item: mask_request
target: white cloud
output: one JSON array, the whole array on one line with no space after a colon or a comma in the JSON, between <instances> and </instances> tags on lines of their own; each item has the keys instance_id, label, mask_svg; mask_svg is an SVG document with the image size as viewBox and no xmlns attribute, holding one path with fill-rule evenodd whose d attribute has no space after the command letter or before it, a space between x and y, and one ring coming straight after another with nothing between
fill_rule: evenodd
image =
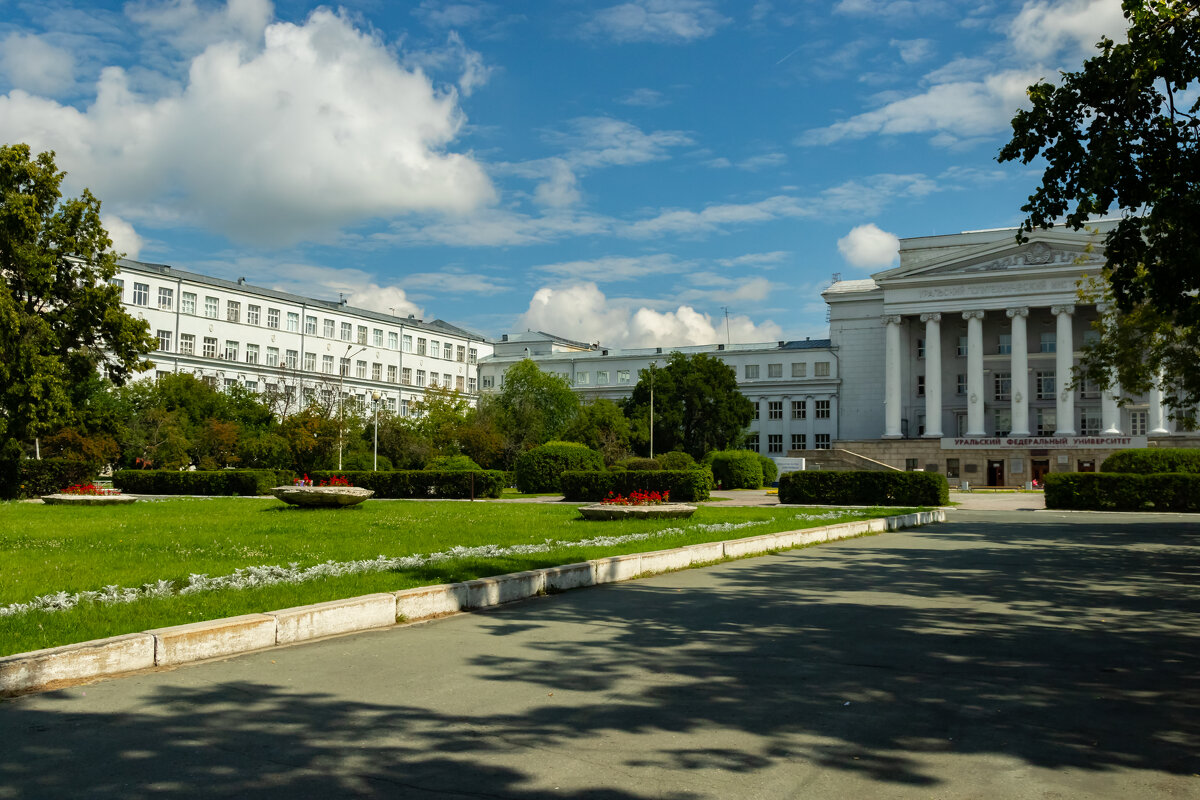
<instances>
[{"instance_id":1,"label":"white cloud","mask_svg":"<svg viewBox=\"0 0 1200 800\"><path fill-rule=\"evenodd\" d=\"M693 143L692 137L683 131L667 130L645 132L633 124L610 117L582 117L571 120L568 131L553 131L545 133L546 142L565 148L564 159L578 167L595 168L609 166L624 166L666 159L670 147L685 146Z\"/></svg>"},{"instance_id":2,"label":"white cloud","mask_svg":"<svg viewBox=\"0 0 1200 800\"><path fill-rule=\"evenodd\" d=\"M720 14L712 0L634 0L597 11L581 29L583 36L608 38L618 42L649 42L682 43L710 37L730 20Z\"/></svg>"},{"instance_id":3,"label":"white cloud","mask_svg":"<svg viewBox=\"0 0 1200 800\"><path fill-rule=\"evenodd\" d=\"M838 239L837 246L843 258L849 265L862 269L881 269L892 265L898 258L899 239L896 235L882 230L874 222L854 227L846 236Z\"/></svg>"},{"instance_id":4,"label":"white cloud","mask_svg":"<svg viewBox=\"0 0 1200 800\"><path fill-rule=\"evenodd\" d=\"M933 51L933 40L925 38L907 40L893 39L889 43L898 49L902 61L907 64L917 63L930 57Z\"/></svg>"},{"instance_id":5,"label":"white cloud","mask_svg":"<svg viewBox=\"0 0 1200 800\"><path fill-rule=\"evenodd\" d=\"M134 260L138 259L144 243L142 238L131 224L117 215L106 212L102 214L101 219L103 225L113 243L112 251L123 255L127 258Z\"/></svg>"},{"instance_id":6,"label":"white cloud","mask_svg":"<svg viewBox=\"0 0 1200 800\"><path fill-rule=\"evenodd\" d=\"M687 304L670 310L660 311L643 305L635 308L636 302L609 300L594 283L577 283L559 287L543 287L535 293L526 312L518 319L517 330L544 330L581 341L599 341L614 347L679 346L725 342L725 321L697 311ZM778 340L781 330L778 325L769 321L757 324L743 314L729 317L730 339L738 342Z\"/></svg>"},{"instance_id":7,"label":"white cloud","mask_svg":"<svg viewBox=\"0 0 1200 800\"><path fill-rule=\"evenodd\" d=\"M1020 54L1034 61L1049 61L1065 50L1070 57L1093 51L1095 44L1105 35L1119 42L1125 40L1128 25L1123 16L1120 0L1028 0L1013 21L1009 38Z\"/></svg>"},{"instance_id":8,"label":"white cloud","mask_svg":"<svg viewBox=\"0 0 1200 800\"><path fill-rule=\"evenodd\" d=\"M461 37L456 31L451 31L447 36L446 44L442 48L416 51L406 54L404 61L405 66L416 68L429 72L453 71L458 73L457 84L462 95L468 97L478 88L486 84L493 71L492 67L484 63L482 55L466 46Z\"/></svg>"},{"instance_id":9,"label":"white cloud","mask_svg":"<svg viewBox=\"0 0 1200 800\"><path fill-rule=\"evenodd\" d=\"M447 269L439 272L415 273L405 275L401 280L405 289L411 291L432 290L442 294L456 295L467 294L492 294L508 291L509 287L502 281L497 280L494 276L463 271L459 269Z\"/></svg>"},{"instance_id":10,"label":"white cloud","mask_svg":"<svg viewBox=\"0 0 1200 800\"><path fill-rule=\"evenodd\" d=\"M162 37L183 53L190 55L198 53L214 42L238 42L257 48L273 15L273 7L270 0L229 0L223 5L198 6L194 0L170 0L155 2L148 0L139 0L126 6L125 11L129 18L140 25L149 33Z\"/></svg>"},{"instance_id":11,"label":"white cloud","mask_svg":"<svg viewBox=\"0 0 1200 800\"><path fill-rule=\"evenodd\" d=\"M625 105L645 107L658 107L666 105L669 102L662 92L647 88L638 88L616 101Z\"/></svg>"},{"instance_id":12,"label":"white cloud","mask_svg":"<svg viewBox=\"0 0 1200 800\"><path fill-rule=\"evenodd\" d=\"M948 5L940 0L840 0L834 5L833 12L851 15L873 17L898 17L919 16L945 12Z\"/></svg>"},{"instance_id":13,"label":"white cloud","mask_svg":"<svg viewBox=\"0 0 1200 800\"><path fill-rule=\"evenodd\" d=\"M720 259L716 262L723 266L734 267L764 266L777 264L787 259L790 254L788 251L770 251L772 252L754 253L746 254L732 258Z\"/></svg>"},{"instance_id":14,"label":"white cloud","mask_svg":"<svg viewBox=\"0 0 1200 800\"><path fill-rule=\"evenodd\" d=\"M554 208L563 208L578 203L581 197L576 176L567 162L561 159L549 159L550 168L549 176L535 187L534 199L539 205Z\"/></svg>"},{"instance_id":15,"label":"white cloud","mask_svg":"<svg viewBox=\"0 0 1200 800\"><path fill-rule=\"evenodd\" d=\"M750 157L737 162L736 166L741 169L748 171L756 171L767 168L781 166L787 162L787 157L784 153L774 152Z\"/></svg>"},{"instance_id":16,"label":"white cloud","mask_svg":"<svg viewBox=\"0 0 1200 800\"><path fill-rule=\"evenodd\" d=\"M651 254L639 256L611 256L588 260L580 260L547 264L533 267L534 270L559 276L567 279L599 282L612 281L637 280L657 275L678 273L690 270L694 266L689 262L680 262L669 254Z\"/></svg>"},{"instance_id":17,"label":"white cloud","mask_svg":"<svg viewBox=\"0 0 1200 800\"><path fill-rule=\"evenodd\" d=\"M90 186L104 201L119 204L125 217L149 220L171 214L248 242L279 243L324 237L343 225L418 211L466 212L494 199L494 189L481 167L470 156L445 152L464 122L454 92L438 92L425 75L401 68L391 50L374 36L356 29L346 17L318 8L303 24L275 23L265 29L261 51L254 52L238 41L215 42L192 60L185 86L158 98L132 92L125 71L109 67L101 73L95 101L83 111L17 90L0 97L0 140L29 142L35 149L54 149L73 186Z\"/></svg>"},{"instance_id":18,"label":"white cloud","mask_svg":"<svg viewBox=\"0 0 1200 800\"><path fill-rule=\"evenodd\" d=\"M55 96L73 87L75 82L75 60L70 52L51 43L45 38L37 35L12 32L0 42L0 78L16 89Z\"/></svg>"},{"instance_id":19,"label":"white cloud","mask_svg":"<svg viewBox=\"0 0 1200 800\"><path fill-rule=\"evenodd\" d=\"M475 26L492 18L498 12L495 4L484 2L451 2L443 3L436 0L423 0L418 8L412 12L426 24L432 27L459 28Z\"/></svg>"},{"instance_id":20,"label":"white cloud","mask_svg":"<svg viewBox=\"0 0 1200 800\"><path fill-rule=\"evenodd\" d=\"M611 232L614 222L611 218L564 209L546 209L545 213L535 216L508 209L488 208L469 214L426 217L415 220L406 219L393 222L388 232L373 234L371 239L384 244L474 246L505 246L537 244L574 236L596 235Z\"/></svg>"}]
</instances>

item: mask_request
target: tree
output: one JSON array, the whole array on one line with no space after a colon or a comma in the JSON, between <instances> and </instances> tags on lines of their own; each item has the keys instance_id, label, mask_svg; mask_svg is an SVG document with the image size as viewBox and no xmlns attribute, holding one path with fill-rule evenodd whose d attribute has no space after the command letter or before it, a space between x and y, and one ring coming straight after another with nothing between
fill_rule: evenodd
<instances>
[{"instance_id":1,"label":"tree","mask_svg":"<svg viewBox=\"0 0 1200 800\"><path fill-rule=\"evenodd\" d=\"M734 447L753 418L753 404L738 391L735 371L718 359L703 353L689 355L673 351L663 367L652 366L639 372L639 380L632 394L624 403L624 410L633 425L635 444L648 453L651 380L654 388L654 444L656 453L679 449L700 460L710 450Z\"/></svg>"},{"instance_id":2,"label":"tree","mask_svg":"<svg viewBox=\"0 0 1200 800\"><path fill-rule=\"evenodd\" d=\"M60 186L65 174L56 168L53 152L43 152L33 159L28 145L0 145L0 297L0 437L26 442L71 423L73 414L97 385L95 378L98 370L118 385L148 364L142 357L156 346L146 323L133 318L122 309L119 290L108 282L117 272L117 256L99 218L100 202L85 188L81 197L61 201Z\"/></svg>"},{"instance_id":3,"label":"tree","mask_svg":"<svg viewBox=\"0 0 1200 800\"><path fill-rule=\"evenodd\" d=\"M566 426L561 436L561 440L585 444L588 447L601 453L608 467L629 455L631 431L629 423L618 405L609 399L597 398L581 405L578 415Z\"/></svg>"},{"instance_id":4,"label":"tree","mask_svg":"<svg viewBox=\"0 0 1200 800\"><path fill-rule=\"evenodd\" d=\"M1036 228L1049 228L1058 221L1075 230L1116 211L1121 217L1105 239L1104 287L1085 296L1085 300L1112 298L1112 312L1101 314L1101 340L1086 349L1083 371L1102 386L1110 385L1112 371L1125 392L1146 392L1163 373L1170 390L1167 402L1179 411L1200 402L1200 371L1194 368L1200 349L1200 274L1195 261L1200 249L1200 135L1200 6L1193 0L1123 0L1123 12L1129 24L1128 42L1120 45L1105 37L1098 43L1099 55L1087 60L1079 71L1062 73L1059 86L1043 80L1028 89L1032 108L1016 112L1012 140L1001 149L999 160L1029 163L1041 155L1047 163L1040 185L1022 208L1027 215L1017 239Z\"/></svg>"},{"instance_id":5,"label":"tree","mask_svg":"<svg viewBox=\"0 0 1200 800\"><path fill-rule=\"evenodd\" d=\"M505 441L505 465L510 468L518 455L526 450L556 438L579 411L579 401L566 380L560 376L543 372L532 359L525 359L510 367L505 374L501 390L495 394L483 396L480 401L480 413L494 425Z\"/></svg>"}]
</instances>

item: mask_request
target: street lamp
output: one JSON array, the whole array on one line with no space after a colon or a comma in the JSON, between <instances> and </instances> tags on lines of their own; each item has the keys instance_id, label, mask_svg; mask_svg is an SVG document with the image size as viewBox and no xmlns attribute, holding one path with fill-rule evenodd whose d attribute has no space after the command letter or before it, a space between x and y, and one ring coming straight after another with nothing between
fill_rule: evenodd
<instances>
[{"instance_id":1,"label":"street lamp","mask_svg":"<svg viewBox=\"0 0 1200 800\"><path fill-rule=\"evenodd\" d=\"M372 392L372 397L374 404L374 462L373 471L377 471L378 467L378 414L380 401L383 396L381 392L376 390Z\"/></svg>"},{"instance_id":2,"label":"street lamp","mask_svg":"<svg viewBox=\"0 0 1200 800\"><path fill-rule=\"evenodd\" d=\"M654 459L654 376L657 362L653 361L650 366L650 435L650 458Z\"/></svg>"},{"instance_id":3,"label":"street lamp","mask_svg":"<svg viewBox=\"0 0 1200 800\"><path fill-rule=\"evenodd\" d=\"M346 363L343 365L339 365L339 435L338 439L339 449L338 471L342 471L344 412L344 379L349 369L349 360L352 356L351 351L355 345L352 344L347 346L346 353L343 359ZM369 348L364 346L353 354L355 356Z\"/></svg>"}]
</instances>

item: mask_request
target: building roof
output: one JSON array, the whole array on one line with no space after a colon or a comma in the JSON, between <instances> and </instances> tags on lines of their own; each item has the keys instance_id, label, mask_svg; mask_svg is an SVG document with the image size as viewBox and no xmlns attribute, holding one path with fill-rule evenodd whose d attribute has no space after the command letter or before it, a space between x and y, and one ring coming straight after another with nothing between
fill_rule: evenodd
<instances>
[{"instance_id":1,"label":"building roof","mask_svg":"<svg viewBox=\"0 0 1200 800\"><path fill-rule=\"evenodd\" d=\"M822 294L846 294L870 291L879 288L874 279L869 278L865 279L843 280L834 283Z\"/></svg>"}]
</instances>

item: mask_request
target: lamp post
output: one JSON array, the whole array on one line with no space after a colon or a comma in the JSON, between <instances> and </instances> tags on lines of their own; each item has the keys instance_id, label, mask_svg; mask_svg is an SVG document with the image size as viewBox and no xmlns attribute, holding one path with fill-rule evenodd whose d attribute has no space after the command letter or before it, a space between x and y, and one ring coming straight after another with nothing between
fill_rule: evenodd
<instances>
[{"instance_id":1,"label":"lamp post","mask_svg":"<svg viewBox=\"0 0 1200 800\"><path fill-rule=\"evenodd\" d=\"M344 379L349 369L349 360L352 356L351 351L355 345L352 344L347 346L346 353L343 359L346 363L343 365L339 365L339 434L338 438L339 450L338 471L342 471L344 412ZM357 355L369 348L364 346L352 355Z\"/></svg>"},{"instance_id":2,"label":"lamp post","mask_svg":"<svg viewBox=\"0 0 1200 800\"><path fill-rule=\"evenodd\" d=\"M649 430L650 444L650 458L654 459L654 377L656 366L656 361L651 363L650 374L650 426Z\"/></svg>"},{"instance_id":3,"label":"lamp post","mask_svg":"<svg viewBox=\"0 0 1200 800\"><path fill-rule=\"evenodd\" d=\"M372 391L372 397L374 404L374 434L373 438L374 452L374 460L373 471L377 471L378 467L378 414L380 401L383 395L378 390Z\"/></svg>"}]
</instances>

